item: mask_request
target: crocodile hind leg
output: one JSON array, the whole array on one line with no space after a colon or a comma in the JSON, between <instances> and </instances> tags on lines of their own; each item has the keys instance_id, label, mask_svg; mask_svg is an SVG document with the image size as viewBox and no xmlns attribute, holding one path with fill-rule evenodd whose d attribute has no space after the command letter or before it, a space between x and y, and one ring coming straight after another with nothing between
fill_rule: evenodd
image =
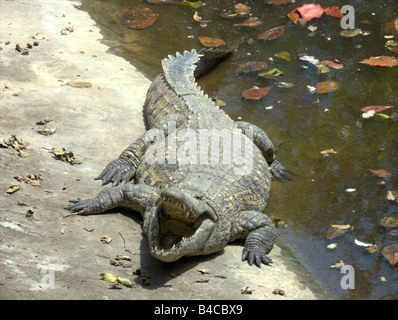
<instances>
[{"instance_id":1,"label":"crocodile hind leg","mask_svg":"<svg viewBox=\"0 0 398 320\"><path fill-rule=\"evenodd\" d=\"M280 162L275 159L275 150L273 144L266 133L259 127L248 122L241 121L234 122L240 130L241 129L244 134L246 130L251 130L253 137L253 143L259 148L270 167L270 171L274 179L279 180L288 179L286 173L286 168Z\"/></svg>"},{"instance_id":2,"label":"crocodile hind leg","mask_svg":"<svg viewBox=\"0 0 398 320\"><path fill-rule=\"evenodd\" d=\"M148 131L139 138L121 153L117 159L110 162L97 178L94 180L103 180L102 185L112 182L114 186L122 182L129 182L133 177L137 167L141 160L143 158L148 147L159 139L159 132L162 138L163 137L168 134L168 129L170 121L174 121L177 128L181 123L183 118L181 114L174 113L176 114L171 114L165 117L160 125Z\"/></svg>"},{"instance_id":3,"label":"crocodile hind leg","mask_svg":"<svg viewBox=\"0 0 398 320\"><path fill-rule=\"evenodd\" d=\"M272 259L268 257L268 253L272 250L274 244L277 237L277 232L271 220L261 212L257 211L241 211L239 214L232 227L230 241L234 241L236 239L246 239L242 256L242 261L247 260L248 264L251 265L255 264L256 266L261 267L261 263L266 264L272 263Z\"/></svg>"},{"instance_id":4,"label":"crocodile hind leg","mask_svg":"<svg viewBox=\"0 0 398 320\"><path fill-rule=\"evenodd\" d=\"M126 205L130 208L143 214L146 209L153 207L160 196L159 191L155 188L145 185L134 185L129 184L121 186L111 187L102 190L95 198L83 200L84 199L71 200L71 205L66 208L69 211L84 215L100 213L104 212L122 205Z\"/></svg>"}]
</instances>

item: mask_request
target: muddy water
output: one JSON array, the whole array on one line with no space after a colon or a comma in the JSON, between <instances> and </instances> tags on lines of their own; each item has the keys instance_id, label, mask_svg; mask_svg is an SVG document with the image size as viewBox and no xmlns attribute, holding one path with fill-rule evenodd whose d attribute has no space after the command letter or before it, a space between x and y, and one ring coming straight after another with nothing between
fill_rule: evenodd
<instances>
[{"instance_id":1,"label":"muddy water","mask_svg":"<svg viewBox=\"0 0 398 320\"><path fill-rule=\"evenodd\" d=\"M398 122L378 116L368 119L362 119L360 108L370 105L387 105L395 107L383 113L390 115L398 109L398 67L388 68L371 67L356 62L375 55L395 55L385 48L384 25L398 16L398 1L318 1L322 6L351 4L355 10L355 27L364 30L364 34L348 38L340 36L340 19L326 16L312 20L304 26L291 22L285 15L301 4L311 1L300 1L282 6L265 5L263 1L247 1L253 15L265 21L262 26L247 28L233 26L244 19L225 19L218 16L222 12L232 10L236 1L202 1L207 4L196 11L205 20L210 20L205 27L193 20L194 10L177 4L165 5L143 3L159 14L157 21L148 29L137 31L122 26L116 17L119 12L140 2L138 1L91 1L83 1L83 9L88 11L101 29L106 43L113 52L126 58L151 79L160 71L160 59L174 52L194 48L198 50L202 48L197 36L208 36L225 40L225 47L236 49L235 54L209 75L200 80L200 85L210 96L219 98L228 104L223 109L234 119L242 118L263 128L275 143L281 143L277 152L278 159L296 174L292 182L274 183L267 212L273 219L279 219L288 225L279 228L280 240L286 244L330 297L341 299L398 299L398 264L393 268L380 251L386 245L398 242L398 229L382 227L379 219L388 216L398 217L398 204L386 199L387 190L398 190L398 155L397 134ZM279 68L285 74L274 81L252 74L238 75L234 72L239 64L255 60L268 62L271 68ZM301 54L311 55L321 60L338 59L344 64L344 68L319 75L316 67L297 58ZM355 289L343 289L341 283L343 274L329 266L340 260L353 267L355 274L350 280ZM269 95L258 101L246 101L241 96L241 92L254 86L272 86ZM319 95L310 94L307 87L326 80L335 80L341 85L337 91ZM281 25L285 25L285 33L278 39L267 41L257 39L258 33ZM350 224L351 228L346 234L331 240L326 240L326 232L331 224ZM374 254L354 244L354 239L380 246ZM368 169L384 169L393 174L388 178L380 178L371 173ZM288 51L293 59L289 62L273 56L280 51ZM273 84L279 81L295 83L294 88L279 88ZM334 149L337 153L324 157L319 152L326 149ZM334 251L325 247L332 243L338 243ZM318 28L312 32L307 29L310 25ZM354 188L355 192L346 192L347 188Z\"/></svg>"}]
</instances>

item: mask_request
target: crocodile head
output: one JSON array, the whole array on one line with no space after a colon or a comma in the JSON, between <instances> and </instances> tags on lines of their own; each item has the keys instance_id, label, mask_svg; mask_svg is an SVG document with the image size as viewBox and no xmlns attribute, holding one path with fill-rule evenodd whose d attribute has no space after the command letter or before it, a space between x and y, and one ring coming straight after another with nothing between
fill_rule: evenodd
<instances>
[{"instance_id":1,"label":"crocodile head","mask_svg":"<svg viewBox=\"0 0 398 320\"><path fill-rule=\"evenodd\" d=\"M184 256L192 256L212 253L218 251L225 246L229 239L229 233L220 239L219 229L218 226L220 221L216 207L213 206L210 199L202 192L174 186L162 191L160 199L156 206L151 209L144 222L144 229L149 241L151 255L162 261L169 262L175 261ZM213 238L217 238L216 242Z\"/></svg>"}]
</instances>

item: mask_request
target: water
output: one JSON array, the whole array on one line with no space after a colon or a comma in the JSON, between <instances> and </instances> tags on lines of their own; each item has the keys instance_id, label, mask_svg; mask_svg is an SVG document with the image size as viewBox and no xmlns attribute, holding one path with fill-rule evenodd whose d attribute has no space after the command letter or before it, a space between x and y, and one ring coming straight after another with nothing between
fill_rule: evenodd
<instances>
[{"instance_id":1,"label":"water","mask_svg":"<svg viewBox=\"0 0 398 320\"><path fill-rule=\"evenodd\" d=\"M305 26L291 22L285 15L301 4L311 1L300 1L284 6L265 5L262 1L247 1L253 15L265 21L262 26L247 28L233 26L244 19L227 20L218 15L225 10L232 10L236 1L204 1L207 5L197 10L177 5L158 5L143 3L159 14L157 21L147 29L139 31L129 29L120 24L117 13L140 2L119 0L97 1L83 1L83 9L88 11L100 27L106 43L114 53L125 57L151 80L160 70L160 60L169 54L179 51L202 48L197 36L206 36L223 39L226 43L225 47L236 49L235 54L210 74L199 81L206 93L228 103L223 109L235 120L239 117L264 129L275 143L281 144L277 152L278 159L296 174L293 182L273 183L270 202L265 212L273 218L283 220L288 226L279 228L280 240L291 248L292 252L332 299L398 299L397 265L393 268L380 251L385 245L398 242L397 229L381 227L379 220L386 216L398 216L397 204L386 199L387 190L398 190L398 168L397 121L376 116L370 119L362 119L360 108L370 105L389 105L398 108L398 67L388 68L371 67L356 62L375 55L395 55L384 47L384 25L398 16L398 4L397 0L383 1L318 1L323 6L351 4L355 10L355 27L371 33L348 38L340 36L340 19L326 16L309 21ZM270 68L278 67L285 74L276 80L264 79L255 74L236 75L235 70L240 63L257 60L269 62ZM265 87L278 81L291 82L296 85L289 89L279 88L273 85L268 95L259 101L247 101L241 97L241 92L254 86ZM298 54L312 55L321 60L339 59L345 66L339 70L331 69L329 73L319 74L313 65L298 60ZM329 267L339 260L353 266L355 273L355 289L343 289L340 284L343 274ZM307 87L326 80L338 81L341 87L333 93L318 95L309 94ZM280 38L269 41L257 40L257 34L279 25L285 25L285 32ZM326 240L326 232L331 224L348 224L352 226L347 233L333 240ZM374 253L368 253L365 248L354 245L354 239L378 245L380 249ZM393 174L384 180L372 174L368 169L384 169ZM274 53L288 51L293 58L290 62L274 57ZM193 18L194 11L210 23L201 28ZM337 153L326 157L321 156L320 151L333 148ZM332 242L338 243L337 249L331 250L325 247ZM318 29L312 34L307 28L310 24ZM346 188L356 188L355 192L347 193ZM383 112L391 116L392 110ZM385 180L384 186L378 183Z\"/></svg>"}]
</instances>

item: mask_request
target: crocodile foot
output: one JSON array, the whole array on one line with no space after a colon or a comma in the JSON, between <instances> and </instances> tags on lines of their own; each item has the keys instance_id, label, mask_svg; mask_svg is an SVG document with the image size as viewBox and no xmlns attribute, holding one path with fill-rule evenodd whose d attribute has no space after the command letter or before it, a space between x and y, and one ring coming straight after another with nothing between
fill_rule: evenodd
<instances>
[{"instance_id":1,"label":"crocodile foot","mask_svg":"<svg viewBox=\"0 0 398 320\"><path fill-rule=\"evenodd\" d=\"M105 185L112 181L114 187L115 186L122 182L126 182L130 181L133 176L135 172L133 165L123 160L119 158L109 163L99 176L94 180L102 180L102 185Z\"/></svg>"},{"instance_id":2,"label":"crocodile foot","mask_svg":"<svg viewBox=\"0 0 398 320\"><path fill-rule=\"evenodd\" d=\"M247 261L248 263L251 267L254 263L257 267L261 268L262 263L267 265L271 263L272 263L272 259L267 255L265 250L260 248L253 248L249 249L245 247L243 251L242 257L242 261L248 260Z\"/></svg>"}]
</instances>

